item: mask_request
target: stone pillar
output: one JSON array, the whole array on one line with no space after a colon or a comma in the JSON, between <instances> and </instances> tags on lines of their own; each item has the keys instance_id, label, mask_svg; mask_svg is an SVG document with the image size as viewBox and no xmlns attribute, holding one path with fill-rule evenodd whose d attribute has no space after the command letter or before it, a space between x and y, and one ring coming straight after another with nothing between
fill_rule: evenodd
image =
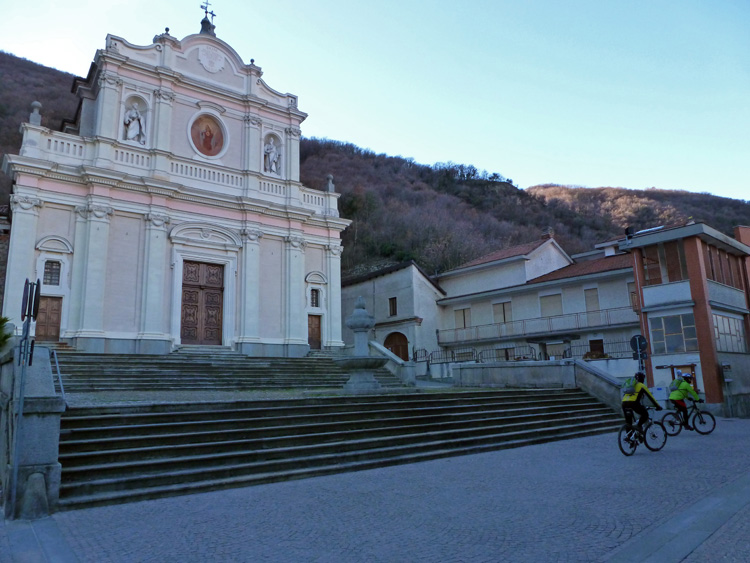
<instances>
[{"instance_id":1,"label":"stone pillar","mask_svg":"<svg viewBox=\"0 0 750 563\"><path fill-rule=\"evenodd\" d=\"M109 238L109 220L114 211L111 207L95 204L90 204L76 209L79 214L87 218L86 231L85 254L83 258L82 272L83 276L79 282L80 286L80 325L76 333L76 346L88 352L104 352L104 333L103 326L106 273Z\"/></svg>"},{"instance_id":2,"label":"stone pillar","mask_svg":"<svg viewBox=\"0 0 750 563\"><path fill-rule=\"evenodd\" d=\"M147 133L149 126L152 130L153 146L155 150L155 158L153 164L154 173L156 177L170 180L171 176L169 167L170 163L169 157L171 150L173 101L175 97L174 92L163 88L154 90L155 107L151 115L151 122L147 124Z\"/></svg>"},{"instance_id":3,"label":"stone pillar","mask_svg":"<svg viewBox=\"0 0 750 563\"><path fill-rule=\"evenodd\" d=\"M262 141L261 137L262 119L256 115L252 114L247 114L244 119L243 159L243 168L252 172L262 172L263 161L262 154Z\"/></svg>"},{"instance_id":4,"label":"stone pillar","mask_svg":"<svg viewBox=\"0 0 750 563\"><path fill-rule=\"evenodd\" d=\"M301 131L298 127L289 127L285 129L286 137L286 145L283 157L283 164L285 172L285 178L294 182L299 182L300 174L300 151L299 147Z\"/></svg>"},{"instance_id":5,"label":"stone pillar","mask_svg":"<svg viewBox=\"0 0 750 563\"><path fill-rule=\"evenodd\" d=\"M96 115L95 136L117 140L119 132L119 121L121 114L119 101L122 81L117 75L110 72L104 72L99 78L99 91L96 102ZM109 167L112 162L112 146L107 143L96 143L97 151L94 165L101 167Z\"/></svg>"},{"instance_id":6,"label":"stone pillar","mask_svg":"<svg viewBox=\"0 0 750 563\"><path fill-rule=\"evenodd\" d=\"M342 316L341 307L341 256L344 248L338 244L331 244L327 246L326 259L328 286L328 302L327 315L328 319L324 345L331 347L343 347L341 320Z\"/></svg>"},{"instance_id":7,"label":"stone pillar","mask_svg":"<svg viewBox=\"0 0 750 563\"><path fill-rule=\"evenodd\" d=\"M240 266L239 284L240 288L240 323L238 341L238 348L240 352L253 356L259 356L263 354L260 345L260 328L259 324L260 312L260 240L263 234L260 230L247 229L241 232L244 242L242 260Z\"/></svg>"},{"instance_id":8,"label":"stone pillar","mask_svg":"<svg viewBox=\"0 0 750 563\"><path fill-rule=\"evenodd\" d=\"M0 475L2 479L3 509L6 518L36 519L46 516L55 511L58 503L61 477L61 466L58 460L60 417L66 408L62 398L55 394L48 348L37 346L34 351L32 366L18 366L17 349L3 355L0 376L0 438ZM20 434L16 437L15 415L20 405L21 374L22 370L24 383L23 416L20 425ZM13 478L15 474L17 486L13 495Z\"/></svg>"},{"instance_id":9,"label":"stone pillar","mask_svg":"<svg viewBox=\"0 0 750 563\"><path fill-rule=\"evenodd\" d=\"M307 341L307 319L305 313L305 289L304 285L305 267L305 240L299 236L288 236L286 240L285 297L284 309L285 313L285 341L287 349L287 354L291 357L303 357L309 349Z\"/></svg>"},{"instance_id":10,"label":"stone pillar","mask_svg":"<svg viewBox=\"0 0 750 563\"><path fill-rule=\"evenodd\" d=\"M164 354L169 352L171 344L165 330L166 321L165 316L165 301L164 290L168 266L167 253L167 229L170 219L167 215L159 213L149 213L145 215L146 227L141 318L141 331L139 335L138 352L143 353Z\"/></svg>"},{"instance_id":11,"label":"stone pillar","mask_svg":"<svg viewBox=\"0 0 750 563\"><path fill-rule=\"evenodd\" d=\"M18 327L21 323L20 316L24 285L27 278L36 282L35 269L35 246L37 239L37 230L39 211L43 204L41 199L32 196L12 194L10 198L10 204L13 214L13 220L11 224L10 243L8 252L3 309L3 315L9 317Z\"/></svg>"}]
</instances>

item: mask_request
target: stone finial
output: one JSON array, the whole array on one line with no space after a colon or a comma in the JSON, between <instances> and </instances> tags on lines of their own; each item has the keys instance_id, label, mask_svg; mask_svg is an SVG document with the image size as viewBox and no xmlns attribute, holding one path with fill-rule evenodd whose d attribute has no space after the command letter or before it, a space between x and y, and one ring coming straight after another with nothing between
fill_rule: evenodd
<instances>
[{"instance_id":1,"label":"stone finial","mask_svg":"<svg viewBox=\"0 0 750 563\"><path fill-rule=\"evenodd\" d=\"M333 182L333 175L329 173L326 177L326 186L325 191L330 192L335 192L335 186Z\"/></svg>"},{"instance_id":2,"label":"stone finial","mask_svg":"<svg viewBox=\"0 0 750 563\"><path fill-rule=\"evenodd\" d=\"M346 319L346 326L355 332L369 331L375 325L375 320L373 316L367 312L365 302L363 297L359 296L355 303L355 308L351 316Z\"/></svg>"},{"instance_id":3,"label":"stone finial","mask_svg":"<svg viewBox=\"0 0 750 563\"><path fill-rule=\"evenodd\" d=\"M42 103L35 101L31 103L32 112L29 117L29 124L34 125L41 126L41 117L40 110L42 107Z\"/></svg>"}]
</instances>

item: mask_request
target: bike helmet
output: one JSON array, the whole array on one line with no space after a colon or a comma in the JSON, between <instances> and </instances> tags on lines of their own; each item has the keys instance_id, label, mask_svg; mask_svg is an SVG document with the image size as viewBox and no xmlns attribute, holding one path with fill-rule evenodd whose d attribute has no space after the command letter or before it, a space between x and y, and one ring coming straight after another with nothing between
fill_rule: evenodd
<instances>
[{"instance_id":1,"label":"bike helmet","mask_svg":"<svg viewBox=\"0 0 750 563\"><path fill-rule=\"evenodd\" d=\"M645 381L645 377L646 377L644 372L636 372L634 376L636 380L640 383L642 383Z\"/></svg>"},{"instance_id":2,"label":"bike helmet","mask_svg":"<svg viewBox=\"0 0 750 563\"><path fill-rule=\"evenodd\" d=\"M694 378L692 377L694 376L690 373L683 373L682 372L681 377L686 380Z\"/></svg>"}]
</instances>

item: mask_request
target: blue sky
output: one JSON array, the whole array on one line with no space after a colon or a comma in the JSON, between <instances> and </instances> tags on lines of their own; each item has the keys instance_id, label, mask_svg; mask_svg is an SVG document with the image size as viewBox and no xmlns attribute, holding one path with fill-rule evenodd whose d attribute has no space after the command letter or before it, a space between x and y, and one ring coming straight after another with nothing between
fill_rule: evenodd
<instances>
[{"instance_id":1,"label":"blue sky","mask_svg":"<svg viewBox=\"0 0 750 563\"><path fill-rule=\"evenodd\" d=\"M425 164L451 161L501 173L523 188L542 183L688 190L750 200L750 2L746 0L566 0L470 0L466 2L391 0L376 2L276 0L264 2L217 0L213 4L217 36L231 45L247 63L253 57L271 88L298 95L300 108L310 115L302 125L304 135L350 142L378 153L404 156ZM107 32L144 46L166 27L178 38L197 32L202 14L199 0L122 1L64 3L38 0L32 10L18 2L5 6L1 50L84 77L97 49L103 48Z\"/></svg>"}]
</instances>

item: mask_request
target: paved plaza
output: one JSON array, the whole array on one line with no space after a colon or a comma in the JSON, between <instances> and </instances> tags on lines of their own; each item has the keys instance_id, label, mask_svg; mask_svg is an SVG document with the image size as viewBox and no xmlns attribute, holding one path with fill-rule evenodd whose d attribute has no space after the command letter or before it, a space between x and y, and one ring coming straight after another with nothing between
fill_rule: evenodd
<instances>
[{"instance_id":1,"label":"paved plaza","mask_svg":"<svg viewBox=\"0 0 750 563\"><path fill-rule=\"evenodd\" d=\"M628 561L747 562L750 558L750 420L718 419L716 432L706 437L687 432L669 440L664 450L655 454L642 447L629 459L619 453L615 433L496 452L260 486L59 513L36 522L0 522L0 561L108 563L155 562L369 562Z\"/></svg>"}]
</instances>

